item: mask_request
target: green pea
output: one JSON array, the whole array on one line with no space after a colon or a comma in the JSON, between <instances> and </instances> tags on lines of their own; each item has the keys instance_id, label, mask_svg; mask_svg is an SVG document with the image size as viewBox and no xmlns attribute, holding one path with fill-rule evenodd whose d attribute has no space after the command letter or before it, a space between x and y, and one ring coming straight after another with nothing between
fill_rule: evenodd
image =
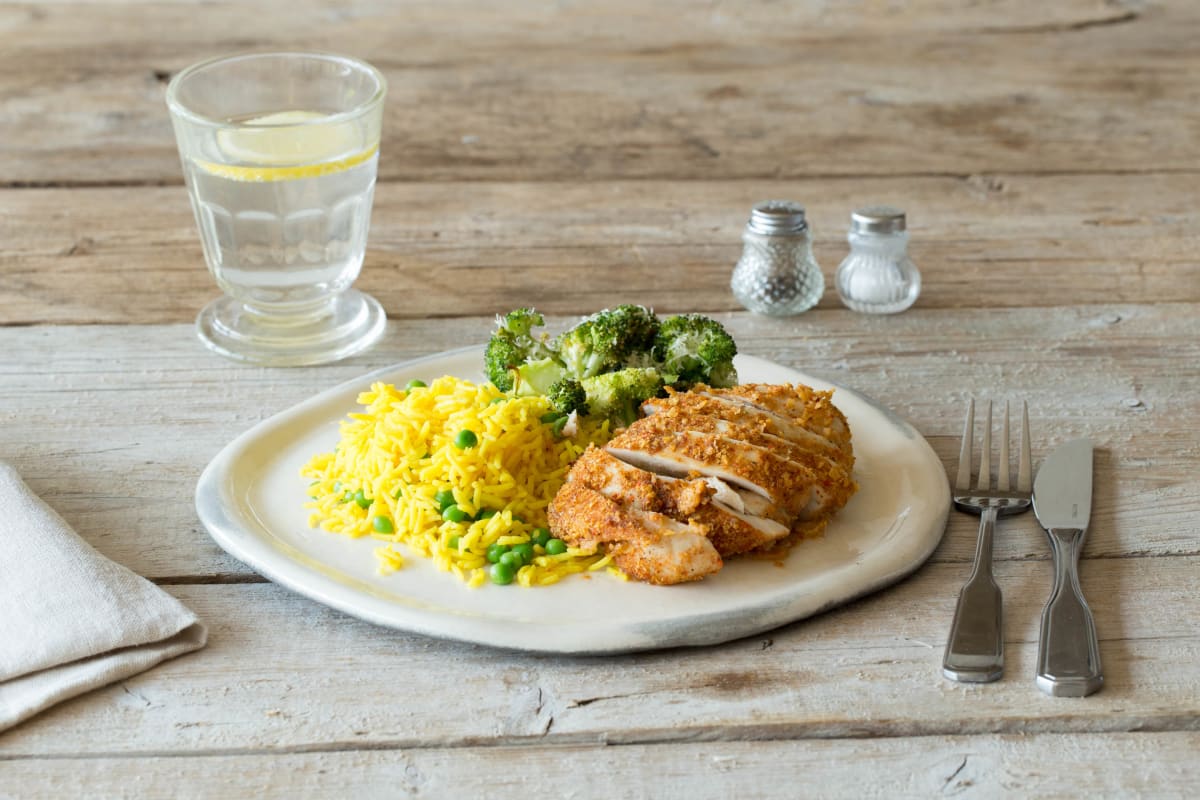
<instances>
[{"instance_id":1,"label":"green pea","mask_svg":"<svg viewBox=\"0 0 1200 800\"><path fill-rule=\"evenodd\" d=\"M476 520L486 520L491 518L495 516L498 512L493 509L483 509L476 515Z\"/></svg>"},{"instance_id":2,"label":"green pea","mask_svg":"<svg viewBox=\"0 0 1200 800\"><path fill-rule=\"evenodd\" d=\"M540 527L534 529L531 533L531 540L534 544L545 547L552 537L550 531L546 528Z\"/></svg>"},{"instance_id":3,"label":"green pea","mask_svg":"<svg viewBox=\"0 0 1200 800\"><path fill-rule=\"evenodd\" d=\"M407 382L405 386L405 391L410 391L417 388L426 388L427 384L420 380L416 379L412 379Z\"/></svg>"},{"instance_id":4,"label":"green pea","mask_svg":"<svg viewBox=\"0 0 1200 800\"><path fill-rule=\"evenodd\" d=\"M447 521L457 523L463 522L469 520L469 515L456 505L451 505L442 511L442 518Z\"/></svg>"},{"instance_id":5,"label":"green pea","mask_svg":"<svg viewBox=\"0 0 1200 800\"><path fill-rule=\"evenodd\" d=\"M353 494L353 499L360 508L366 509L371 505L372 500L366 497L363 490L359 489Z\"/></svg>"},{"instance_id":6,"label":"green pea","mask_svg":"<svg viewBox=\"0 0 1200 800\"><path fill-rule=\"evenodd\" d=\"M347 503L355 499L354 493L347 490L339 500L340 503Z\"/></svg>"},{"instance_id":7,"label":"green pea","mask_svg":"<svg viewBox=\"0 0 1200 800\"><path fill-rule=\"evenodd\" d=\"M520 556L524 564L532 563L534 555L533 545L530 543L520 543L512 546L511 552Z\"/></svg>"},{"instance_id":8,"label":"green pea","mask_svg":"<svg viewBox=\"0 0 1200 800\"><path fill-rule=\"evenodd\" d=\"M393 523L387 516L375 516L373 519L373 526L376 531L383 534L392 534L394 531Z\"/></svg>"},{"instance_id":9,"label":"green pea","mask_svg":"<svg viewBox=\"0 0 1200 800\"><path fill-rule=\"evenodd\" d=\"M460 536L452 536L447 542L447 548L454 550L459 550Z\"/></svg>"},{"instance_id":10,"label":"green pea","mask_svg":"<svg viewBox=\"0 0 1200 800\"><path fill-rule=\"evenodd\" d=\"M514 569L510 566L503 563L496 563L491 567L490 572L492 582L499 585L506 585L511 583L514 578Z\"/></svg>"},{"instance_id":11,"label":"green pea","mask_svg":"<svg viewBox=\"0 0 1200 800\"><path fill-rule=\"evenodd\" d=\"M441 490L436 493L434 498L438 506L440 512L444 512L449 507L456 504L454 493L450 490Z\"/></svg>"},{"instance_id":12,"label":"green pea","mask_svg":"<svg viewBox=\"0 0 1200 800\"><path fill-rule=\"evenodd\" d=\"M500 555L498 563L509 566L514 570L519 569L524 563L522 557L516 552L511 550Z\"/></svg>"},{"instance_id":13,"label":"green pea","mask_svg":"<svg viewBox=\"0 0 1200 800\"><path fill-rule=\"evenodd\" d=\"M487 560L492 563L497 563L500 561L500 557L508 552L510 548L507 545L493 544L488 547L486 554Z\"/></svg>"},{"instance_id":14,"label":"green pea","mask_svg":"<svg viewBox=\"0 0 1200 800\"><path fill-rule=\"evenodd\" d=\"M555 422L565 416L557 412L552 411L542 415L540 418L540 422L546 424Z\"/></svg>"},{"instance_id":15,"label":"green pea","mask_svg":"<svg viewBox=\"0 0 1200 800\"><path fill-rule=\"evenodd\" d=\"M558 555L566 552L567 546L563 540L556 538L552 538L546 543L545 548L548 555Z\"/></svg>"},{"instance_id":16,"label":"green pea","mask_svg":"<svg viewBox=\"0 0 1200 800\"><path fill-rule=\"evenodd\" d=\"M459 449L467 449L475 446L478 442L478 438L475 433L468 429L464 429L457 434L454 440L454 445Z\"/></svg>"}]
</instances>

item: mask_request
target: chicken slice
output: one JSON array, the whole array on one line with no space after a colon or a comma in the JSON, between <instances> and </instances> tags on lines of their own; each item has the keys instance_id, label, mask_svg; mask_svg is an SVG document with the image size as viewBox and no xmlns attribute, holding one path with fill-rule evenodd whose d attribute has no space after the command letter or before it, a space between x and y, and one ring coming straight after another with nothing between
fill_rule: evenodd
<instances>
[{"instance_id":1,"label":"chicken slice","mask_svg":"<svg viewBox=\"0 0 1200 800\"><path fill-rule=\"evenodd\" d=\"M848 468L852 467L852 452L778 414L737 399L716 394L702 394L698 392L677 392L666 398L657 398L643 402L642 412L648 416L671 409L675 409L699 416L709 416L725 420L735 424L753 427L765 434L784 439L795 445L821 453L842 463ZM845 458L850 453L850 463L846 463Z\"/></svg>"},{"instance_id":2,"label":"chicken slice","mask_svg":"<svg viewBox=\"0 0 1200 800\"><path fill-rule=\"evenodd\" d=\"M771 546L788 535L790 531L788 527L772 520L741 513L712 501L698 510L690 519L708 528L708 537L723 559Z\"/></svg>"},{"instance_id":3,"label":"chicken slice","mask_svg":"<svg viewBox=\"0 0 1200 800\"><path fill-rule=\"evenodd\" d=\"M643 425L643 420L627 429L609 442L605 449L622 460L649 471L681 477L693 472L718 478L730 484L759 494L793 515L812 515L822 506L824 499L817 496L818 478L811 469L790 461L764 448L716 435L686 431L658 431Z\"/></svg>"},{"instance_id":4,"label":"chicken slice","mask_svg":"<svg viewBox=\"0 0 1200 800\"><path fill-rule=\"evenodd\" d=\"M754 425L735 422L707 415L696 414L681 408L668 408L639 423L644 429L665 432L685 430L700 433L715 434L731 440L743 442L768 450L791 462L812 470L822 487L829 490L829 494L839 494L847 490L852 493L856 488L849 469L845 468L840 461L795 444L772 434L766 433Z\"/></svg>"},{"instance_id":5,"label":"chicken slice","mask_svg":"<svg viewBox=\"0 0 1200 800\"><path fill-rule=\"evenodd\" d=\"M708 537L723 558L771 545L789 533L789 527L776 521L747 514L730 506L730 502L740 503L741 498L727 485L716 479L687 478L679 479L651 473L621 461L602 449L590 448L576 461L568 477L568 482L578 482L620 505L643 511L661 513L680 522L695 521L708 528ZM722 503L712 481L724 487Z\"/></svg>"},{"instance_id":6,"label":"chicken slice","mask_svg":"<svg viewBox=\"0 0 1200 800\"><path fill-rule=\"evenodd\" d=\"M590 446L571 468L566 481L576 481L622 505L628 505L642 510L662 513L684 522L716 492L704 479L683 480L660 475L637 468L619 460L603 449Z\"/></svg>"},{"instance_id":7,"label":"chicken slice","mask_svg":"<svg viewBox=\"0 0 1200 800\"><path fill-rule=\"evenodd\" d=\"M708 537L706 527L695 522L684 524L658 513L621 505L577 481L568 481L559 491L548 509L549 523L554 534L575 547L591 549L603 544L619 567L636 579L662 585L698 580L721 569L724 561Z\"/></svg>"},{"instance_id":8,"label":"chicken slice","mask_svg":"<svg viewBox=\"0 0 1200 800\"><path fill-rule=\"evenodd\" d=\"M832 442L840 448L848 446L850 441L850 431L843 414L832 402L832 391L819 391L800 384L744 384L726 389L712 389L704 387L699 390L702 394L734 400L788 419L795 424Z\"/></svg>"}]
</instances>

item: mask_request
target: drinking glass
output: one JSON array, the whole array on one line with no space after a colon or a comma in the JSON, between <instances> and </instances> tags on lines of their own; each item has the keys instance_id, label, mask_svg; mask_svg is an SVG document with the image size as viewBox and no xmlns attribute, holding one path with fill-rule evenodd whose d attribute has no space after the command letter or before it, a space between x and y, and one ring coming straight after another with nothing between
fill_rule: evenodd
<instances>
[{"instance_id":1,"label":"drinking glass","mask_svg":"<svg viewBox=\"0 0 1200 800\"><path fill-rule=\"evenodd\" d=\"M168 85L167 101L207 265L224 295L204 308L197 320L198 336L211 350L237 360L275 366L314 364L341 359L371 346L383 332L387 317L376 299L351 288L364 260L376 174L386 82L380 72L363 61L336 55L309 53L269 53L229 56L199 63L180 72Z\"/></svg>"}]
</instances>

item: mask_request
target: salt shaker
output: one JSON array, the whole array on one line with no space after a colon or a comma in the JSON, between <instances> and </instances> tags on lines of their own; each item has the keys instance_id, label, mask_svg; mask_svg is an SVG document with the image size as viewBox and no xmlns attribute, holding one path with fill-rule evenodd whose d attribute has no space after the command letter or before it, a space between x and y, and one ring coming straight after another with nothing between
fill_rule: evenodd
<instances>
[{"instance_id":1,"label":"salt shaker","mask_svg":"<svg viewBox=\"0 0 1200 800\"><path fill-rule=\"evenodd\" d=\"M824 293L824 278L814 258L804 208L790 201L767 201L754 206L743 234L744 249L731 277L731 289L736 298L749 310L756 313L780 316L801 313L816 304Z\"/></svg>"},{"instance_id":2,"label":"salt shaker","mask_svg":"<svg viewBox=\"0 0 1200 800\"><path fill-rule=\"evenodd\" d=\"M902 210L887 206L872 206L853 211L848 238L851 251L836 271L836 287L843 303L852 310L865 313L888 314L904 311L914 303L920 291L921 281L919 271L907 254L906 216Z\"/></svg>"}]
</instances>

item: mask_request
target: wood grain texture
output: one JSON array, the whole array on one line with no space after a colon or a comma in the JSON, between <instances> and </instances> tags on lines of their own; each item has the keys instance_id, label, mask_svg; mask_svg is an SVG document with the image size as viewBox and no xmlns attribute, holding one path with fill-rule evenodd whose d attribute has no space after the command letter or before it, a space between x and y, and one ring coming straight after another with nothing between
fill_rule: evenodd
<instances>
[{"instance_id":1,"label":"wood grain texture","mask_svg":"<svg viewBox=\"0 0 1200 800\"><path fill-rule=\"evenodd\" d=\"M898 317L872 318L841 310L818 311L790 319L759 318L747 313L721 316L745 351L867 393L917 426L951 470L954 466L966 398L1029 399L1037 461L1057 443L1076 436L1091 436L1099 447L1093 519L1087 557L1200 554L1191 523L1200 508L1200 453L1187 422L1200 412L1194 389L1200 373L1200 317L1194 303L1028 309L911 311ZM0 456L11 461L33 487L100 551L143 575L166 580L245 575L249 570L221 552L200 527L190 501L201 469L224 445L253 424L320 391L398 361L486 340L492 321L487 318L391 321L385 341L364 356L324 368L268 369L237 366L210 354L195 341L190 325L1 328ZM1007 521L995 545L1000 559L1046 559L1047 549L1031 515ZM973 557L975 519L955 513L936 560L961 563ZM565 328L568 318L550 318L551 329Z\"/></svg>"},{"instance_id":2,"label":"wood grain texture","mask_svg":"<svg viewBox=\"0 0 1200 800\"><path fill-rule=\"evenodd\" d=\"M912 252L925 281L917 308L1034 306L1200 301L1200 217L1191 176L1161 175L1032 177L1004 175L972 178L886 178L779 181L385 184L377 190L366 264L357 286L378 297L393 318L455 317L493 314L532 302L548 313L579 314L622 302L639 301L663 311L718 311L739 309L727 285L741 248L740 235L752 203L775 195L806 202L828 287L822 308L841 308L833 286L834 271L848 249L844 238L851 209L874 202L891 201L908 209ZM198 237L183 187L0 191L0 324L189 322L218 291L203 262Z\"/></svg>"},{"instance_id":3,"label":"wood grain texture","mask_svg":"<svg viewBox=\"0 0 1200 800\"><path fill-rule=\"evenodd\" d=\"M524 800L532 796L574 797L597 793L609 798L732 798L759 800L801 792L806 799L856 797L865 800L894 800L949 795L970 799L1003 796L1114 796L1131 793L1162 798L1190 798L1187 787L1200 781L1200 770L1193 756L1200 746L1200 733L1188 732L1088 735L1026 734L780 742L711 742L619 747L576 745L547 750L542 747L447 748L287 753L252 752L217 756L70 758L19 761L2 765L13 782L34 794L123 796L136 786L137 797L152 799L226 796L285 797L306 796L443 798L448 796ZM1088 769L1076 768L1079 757L1089 757Z\"/></svg>"},{"instance_id":4,"label":"wood grain texture","mask_svg":"<svg viewBox=\"0 0 1200 800\"><path fill-rule=\"evenodd\" d=\"M1194 679L1200 627L1193 612L1197 556L1164 559L1108 559L1086 562L1080 575L1096 618L1106 679L1103 691L1083 701L1043 696L1033 683L1038 621L1052 575L1046 563L1002 563L996 577L1006 594L1006 675L998 683L974 686L946 681L939 670L957 587L966 574L962 565L932 564L899 585L831 613L723 645L604 658L538 656L446 642L379 628L297 597L276 584L167 587L211 627L208 647L125 681L55 707L0 736L3 757L94 755L227 754L245 750L283 752L385 748L472 747L908 737L934 735L1195 731L1200 729L1200 683Z\"/></svg>"},{"instance_id":5,"label":"wood grain texture","mask_svg":"<svg viewBox=\"0 0 1200 800\"><path fill-rule=\"evenodd\" d=\"M182 182L163 98L166 79L190 63L229 51L284 49L343 51L378 64L390 80L381 171L387 180L592 180L604 178L789 178L828 174L970 174L982 171L1058 172L1196 170L1200 89L1193 76L1200 64L1200 8L1187 0L1047 3L1025 0L983 4L895 2L750 4L637 3L494 4L476 0L458 3L260 3L248 16L245 3L5 3L0 12L0 180L5 185L97 185Z\"/></svg>"}]
</instances>

